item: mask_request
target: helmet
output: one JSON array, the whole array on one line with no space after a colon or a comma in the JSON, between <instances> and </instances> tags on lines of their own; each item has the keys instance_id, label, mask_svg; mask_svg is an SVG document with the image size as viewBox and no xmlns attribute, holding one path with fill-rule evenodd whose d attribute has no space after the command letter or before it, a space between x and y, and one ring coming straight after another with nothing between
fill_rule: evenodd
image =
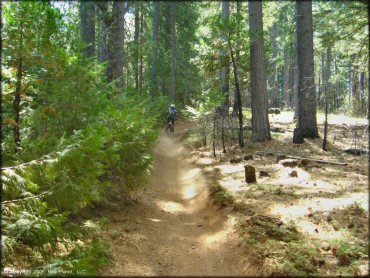
<instances>
[{"instance_id":1,"label":"helmet","mask_svg":"<svg viewBox=\"0 0 370 278\"><path fill-rule=\"evenodd\" d=\"M170 107L172 108L175 108L175 105L173 104L172 103Z\"/></svg>"}]
</instances>

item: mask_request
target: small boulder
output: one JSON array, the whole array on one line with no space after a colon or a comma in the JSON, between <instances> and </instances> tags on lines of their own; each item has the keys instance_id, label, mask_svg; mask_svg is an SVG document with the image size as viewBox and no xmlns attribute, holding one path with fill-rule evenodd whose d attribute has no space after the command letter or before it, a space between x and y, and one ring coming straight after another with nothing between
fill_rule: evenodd
<instances>
[{"instance_id":1,"label":"small boulder","mask_svg":"<svg viewBox=\"0 0 370 278\"><path fill-rule=\"evenodd\" d=\"M244 165L245 171L245 181L248 183L256 183L256 181L255 168L251 165Z\"/></svg>"},{"instance_id":2,"label":"small boulder","mask_svg":"<svg viewBox=\"0 0 370 278\"><path fill-rule=\"evenodd\" d=\"M253 155L249 154L245 154L247 155L244 155L244 160L253 160Z\"/></svg>"},{"instance_id":3,"label":"small boulder","mask_svg":"<svg viewBox=\"0 0 370 278\"><path fill-rule=\"evenodd\" d=\"M259 174L260 177L269 177L269 173L265 171L260 171Z\"/></svg>"},{"instance_id":4,"label":"small boulder","mask_svg":"<svg viewBox=\"0 0 370 278\"><path fill-rule=\"evenodd\" d=\"M242 158L240 156L236 156L230 159L230 163L238 163L242 162Z\"/></svg>"},{"instance_id":5,"label":"small boulder","mask_svg":"<svg viewBox=\"0 0 370 278\"><path fill-rule=\"evenodd\" d=\"M274 154L270 152L269 152L265 154L267 155L265 156L272 156L273 158Z\"/></svg>"},{"instance_id":6,"label":"small boulder","mask_svg":"<svg viewBox=\"0 0 370 278\"><path fill-rule=\"evenodd\" d=\"M295 170L294 170L290 172L289 175L291 177L298 177L297 171Z\"/></svg>"}]
</instances>

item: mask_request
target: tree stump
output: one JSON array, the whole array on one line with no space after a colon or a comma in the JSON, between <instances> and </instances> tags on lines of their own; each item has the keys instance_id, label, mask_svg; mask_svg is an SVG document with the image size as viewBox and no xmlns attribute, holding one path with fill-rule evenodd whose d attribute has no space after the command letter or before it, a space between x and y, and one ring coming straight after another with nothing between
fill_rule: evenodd
<instances>
[{"instance_id":1,"label":"tree stump","mask_svg":"<svg viewBox=\"0 0 370 278\"><path fill-rule=\"evenodd\" d=\"M293 143L297 144L301 144L304 143L303 133L302 132L299 128L295 128L294 130L293 137Z\"/></svg>"},{"instance_id":2,"label":"tree stump","mask_svg":"<svg viewBox=\"0 0 370 278\"><path fill-rule=\"evenodd\" d=\"M244 165L245 171L245 179L247 183L256 183L256 179L255 168L253 166L249 165Z\"/></svg>"}]
</instances>

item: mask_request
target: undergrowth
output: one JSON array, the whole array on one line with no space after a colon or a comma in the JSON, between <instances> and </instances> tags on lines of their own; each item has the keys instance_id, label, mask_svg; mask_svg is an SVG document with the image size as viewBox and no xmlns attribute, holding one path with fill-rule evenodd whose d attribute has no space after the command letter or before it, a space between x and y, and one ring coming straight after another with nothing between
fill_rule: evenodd
<instances>
[{"instance_id":1,"label":"undergrowth","mask_svg":"<svg viewBox=\"0 0 370 278\"><path fill-rule=\"evenodd\" d=\"M97 275L97 269L107 262L104 244L96 238L90 238L81 228L74 224L70 217L77 214L79 210L89 205L106 202L110 190L126 192L144 184L148 177L152 166L151 148L157 137L157 129L161 114L162 107L167 104L167 99L160 99L151 106L148 98L140 101L134 97L127 96L123 99L115 101L97 116L96 120L91 122L84 128L75 131L67 138L62 137L53 152L31 161L13 160L13 166L2 168L2 208L2 235L1 239L3 271L25 271L22 275L28 276L27 270L32 269L34 275ZM59 250L60 244L68 246L69 250L63 253ZM115 176L121 177L120 183L111 182ZM83 241L82 246L76 243Z\"/></svg>"},{"instance_id":2,"label":"undergrowth","mask_svg":"<svg viewBox=\"0 0 370 278\"><path fill-rule=\"evenodd\" d=\"M293 222L284 223L278 219L266 216L258 215L251 217L241 224L242 231L245 235L245 240L248 247L248 252L251 253L256 263L262 265L266 275L271 276L283 276L287 275L298 276L317 275L319 266L323 263L322 255L318 252L316 246L312 243L306 242L295 226Z\"/></svg>"},{"instance_id":3,"label":"undergrowth","mask_svg":"<svg viewBox=\"0 0 370 278\"><path fill-rule=\"evenodd\" d=\"M233 196L229 193L228 193L226 189L220 185L216 184L218 185L213 185L209 187L209 195L211 198L214 204L221 206L225 206L233 203L235 201L234 200Z\"/></svg>"}]
</instances>

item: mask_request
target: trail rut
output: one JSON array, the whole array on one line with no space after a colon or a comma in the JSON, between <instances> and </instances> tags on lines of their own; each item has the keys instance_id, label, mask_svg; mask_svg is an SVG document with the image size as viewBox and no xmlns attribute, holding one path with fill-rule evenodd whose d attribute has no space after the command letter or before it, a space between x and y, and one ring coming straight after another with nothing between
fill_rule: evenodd
<instances>
[{"instance_id":1,"label":"trail rut","mask_svg":"<svg viewBox=\"0 0 370 278\"><path fill-rule=\"evenodd\" d=\"M185 276L194 275L215 275L220 276L251 275L251 268L243 255L238 238L234 229L234 219L226 215L224 211L216 208L209 203L207 191L208 182L200 169L190 162L190 152L181 143L181 139L191 123L181 122L176 125L176 133L172 136L168 136L162 131L154 151L154 168L151 175L150 183L134 205L114 212L109 212L109 218L114 220L109 223L103 232L104 236L110 243L109 253L112 260L112 265L102 270L101 275L130 276L155 275Z\"/></svg>"}]
</instances>

